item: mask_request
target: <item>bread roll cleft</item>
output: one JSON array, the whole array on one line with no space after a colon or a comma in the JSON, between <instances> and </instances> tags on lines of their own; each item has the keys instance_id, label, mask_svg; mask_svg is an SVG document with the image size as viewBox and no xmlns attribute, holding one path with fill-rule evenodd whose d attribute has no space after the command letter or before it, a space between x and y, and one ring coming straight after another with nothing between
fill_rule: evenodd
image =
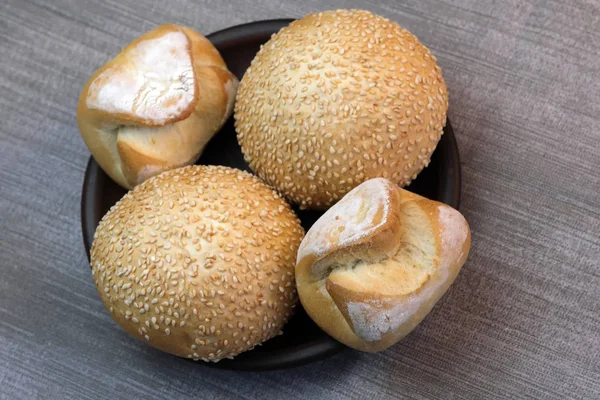
<instances>
[{"instance_id":1,"label":"bread roll cleft","mask_svg":"<svg viewBox=\"0 0 600 400\"><path fill-rule=\"evenodd\" d=\"M319 219L308 232L299 248L296 270L296 277L299 296L306 311L317 324L334 338L349 346L362 351L378 351L387 348L407 335L429 312L453 282L468 255L470 244L470 232L467 222L459 212L448 206L401 189L387 179L377 178L365 182L351 191Z\"/></svg>"},{"instance_id":2,"label":"bread roll cleft","mask_svg":"<svg viewBox=\"0 0 600 400\"><path fill-rule=\"evenodd\" d=\"M94 74L83 89L78 103L77 118L82 137L99 165L112 179L125 188L130 188L163 171L194 163L198 159L206 144L231 115L238 84L237 78L229 71L219 53L206 38L189 28L173 25L162 25L136 39Z\"/></svg>"}]
</instances>

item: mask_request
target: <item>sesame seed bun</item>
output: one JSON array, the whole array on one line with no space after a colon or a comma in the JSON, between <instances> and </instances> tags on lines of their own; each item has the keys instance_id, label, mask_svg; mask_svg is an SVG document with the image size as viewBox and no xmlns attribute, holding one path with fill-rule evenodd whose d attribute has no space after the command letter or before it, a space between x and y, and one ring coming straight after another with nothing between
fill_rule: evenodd
<instances>
[{"instance_id":1,"label":"sesame seed bun","mask_svg":"<svg viewBox=\"0 0 600 400\"><path fill-rule=\"evenodd\" d=\"M447 89L435 57L415 36L395 23L366 11L356 10L339 10L312 14L292 23L271 38L259 51L242 79L237 96L234 113L238 138L247 162L256 173L290 200L308 208L327 208L360 183L375 177L385 177L402 186L408 185L427 164L443 132L448 104Z\"/></svg>"},{"instance_id":2,"label":"sesame seed bun","mask_svg":"<svg viewBox=\"0 0 600 400\"><path fill-rule=\"evenodd\" d=\"M102 219L97 229L91 251L91 265L94 279L102 300L114 320L132 336L168 353L197 360L214 361L233 357L277 335L292 313L297 301L294 274L295 257L304 233L299 221L287 203L259 179L249 174L232 168L211 166L191 166L170 171L149 179L125 195Z\"/></svg>"}]
</instances>

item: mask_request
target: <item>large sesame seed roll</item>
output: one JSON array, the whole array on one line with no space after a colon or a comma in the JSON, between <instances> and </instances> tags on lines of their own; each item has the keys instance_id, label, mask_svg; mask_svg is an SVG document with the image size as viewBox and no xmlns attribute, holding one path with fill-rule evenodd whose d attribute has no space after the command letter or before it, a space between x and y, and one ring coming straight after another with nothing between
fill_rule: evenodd
<instances>
[{"instance_id":1,"label":"large sesame seed roll","mask_svg":"<svg viewBox=\"0 0 600 400\"><path fill-rule=\"evenodd\" d=\"M408 185L429 162L430 157L442 134L448 105L448 94L437 60L414 35L387 19L362 10L339 10L312 14L292 23L271 38L259 51L242 79L237 96L234 112L239 141L246 159L255 172L290 200L308 208L327 208L360 183L371 178L385 177L402 186Z\"/></svg>"},{"instance_id":2,"label":"large sesame seed roll","mask_svg":"<svg viewBox=\"0 0 600 400\"><path fill-rule=\"evenodd\" d=\"M297 250L304 233L299 221L286 202L255 176L232 168L211 166L191 166L170 171L149 179L129 192L104 216L97 229L91 251L91 265L94 279L103 302L116 322L131 335L161 350L183 357L213 361L232 357L278 334L291 315L297 300L294 278L294 267Z\"/></svg>"}]
</instances>

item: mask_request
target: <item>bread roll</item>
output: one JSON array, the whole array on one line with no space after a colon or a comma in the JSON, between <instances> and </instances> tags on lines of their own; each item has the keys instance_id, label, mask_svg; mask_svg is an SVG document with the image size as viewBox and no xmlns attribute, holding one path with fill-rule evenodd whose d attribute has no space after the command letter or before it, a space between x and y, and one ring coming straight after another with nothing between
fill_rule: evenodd
<instances>
[{"instance_id":1,"label":"bread roll","mask_svg":"<svg viewBox=\"0 0 600 400\"><path fill-rule=\"evenodd\" d=\"M114 58L96 72L84 87L78 103L77 118L81 134L90 151L100 166L112 179L125 188L130 188L163 171L194 163L199 157L208 141L221 127L231 114L238 83L237 79L228 69L217 50L206 38L189 28L172 25L163 25L141 36L126 47Z\"/></svg>"},{"instance_id":2,"label":"bread roll","mask_svg":"<svg viewBox=\"0 0 600 400\"><path fill-rule=\"evenodd\" d=\"M432 54L415 36L394 22L366 11L356 10L340 10L311 14L292 23L271 38L259 51L241 80L234 113L238 138L247 162L256 173L290 200L306 208L326 209L360 183L372 178L385 177L402 186L408 185L428 163L446 124L448 94L441 70Z\"/></svg>"},{"instance_id":3,"label":"bread roll","mask_svg":"<svg viewBox=\"0 0 600 400\"><path fill-rule=\"evenodd\" d=\"M383 350L405 337L429 312L453 282L468 255L470 244L470 232L467 222L459 212L448 206L422 197L397 187L393 182L380 178L370 180L358 186L324 214L311 228L302 242L297 257L296 276L298 291L302 304L309 315L320 327L337 340L355 349L370 352Z\"/></svg>"},{"instance_id":4,"label":"bread roll","mask_svg":"<svg viewBox=\"0 0 600 400\"><path fill-rule=\"evenodd\" d=\"M253 175L231 168L210 166L190 166L166 172L146 181L129 192L103 217L97 229L91 250L91 265L94 279L102 300L114 320L132 336L168 353L197 360L214 361L233 357L277 335L291 315L297 301L294 277L295 256L304 233L299 221L288 205L270 188Z\"/></svg>"}]
</instances>

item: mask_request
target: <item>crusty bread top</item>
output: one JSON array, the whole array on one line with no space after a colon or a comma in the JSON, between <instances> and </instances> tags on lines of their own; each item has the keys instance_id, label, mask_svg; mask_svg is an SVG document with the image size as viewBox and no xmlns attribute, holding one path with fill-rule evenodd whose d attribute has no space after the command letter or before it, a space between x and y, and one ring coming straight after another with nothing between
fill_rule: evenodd
<instances>
[{"instance_id":1,"label":"crusty bread top","mask_svg":"<svg viewBox=\"0 0 600 400\"><path fill-rule=\"evenodd\" d=\"M373 179L354 189L346 195L342 201L330 209L311 227L298 251L297 262L308 256L314 259L313 264L313 273L316 277L322 274L316 271L323 265L331 264L335 258L337 262L342 262L339 257L351 258L353 253L360 253L362 259L368 258L372 262L392 255L396 252L398 245L396 236L399 222L398 216L399 198L395 185L386 179Z\"/></svg>"},{"instance_id":2,"label":"crusty bread top","mask_svg":"<svg viewBox=\"0 0 600 400\"><path fill-rule=\"evenodd\" d=\"M86 102L88 108L105 112L140 125L159 126L184 119L191 114L198 97L198 89L195 81L194 64L192 59L190 38L176 25L164 25L143 35L125 47L123 51L101 68L90 81Z\"/></svg>"},{"instance_id":3,"label":"crusty bread top","mask_svg":"<svg viewBox=\"0 0 600 400\"><path fill-rule=\"evenodd\" d=\"M105 172L116 182L128 189L163 171L194 163L199 157L207 143L231 115L238 83L237 79L228 69L217 49L203 36L190 28L172 25L162 25L140 37L124 48L121 53L98 70L84 86L78 103L77 118L82 137L96 160Z\"/></svg>"},{"instance_id":4,"label":"crusty bread top","mask_svg":"<svg viewBox=\"0 0 600 400\"><path fill-rule=\"evenodd\" d=\"M300 246L296 269L298 290L304 307L315 322L335 338L354 348L367 351L377 351L389 346L412 330L429 311L450 285L466 259L470 244L470 235L468 224L459 212L448 206L401 189L386 179L376 178L359 185L321 217L310 229Z\"/></svg>"}]
</instances>

